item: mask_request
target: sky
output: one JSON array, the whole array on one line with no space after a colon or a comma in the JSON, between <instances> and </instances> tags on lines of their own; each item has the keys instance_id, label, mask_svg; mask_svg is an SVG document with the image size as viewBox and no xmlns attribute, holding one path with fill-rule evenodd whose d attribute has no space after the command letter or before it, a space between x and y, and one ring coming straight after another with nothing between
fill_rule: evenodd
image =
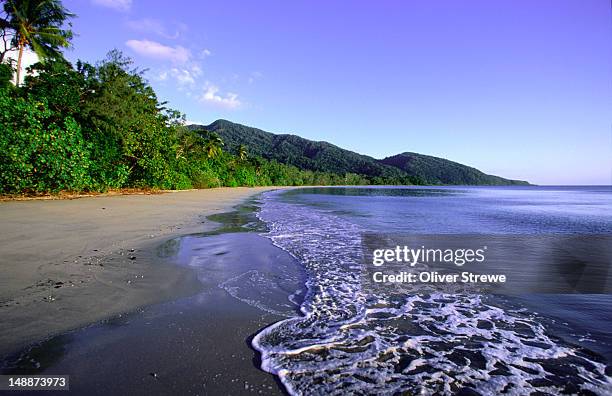
<instances>
[{"instance_id":1,"label":"sky","mask_svg":"<svg viewBox=\"0 0 612 396\"><path fill-rule=\"evenodd\" d=\"M73 20L74 48L65 53L68 59L96 62L115 47L134 59L136 65L148 69L145 75L160 97L195 123L207 124L221 118L277 133L293 133L312 140L324 140L354 151L379 158L409 151L443 157L504 177L527 180L537 184L612 184L612 14L609 0L388 1L302 1L262 0L254 1L64 0L65 6L79 16Z\"/></svg>"}]
</instances>

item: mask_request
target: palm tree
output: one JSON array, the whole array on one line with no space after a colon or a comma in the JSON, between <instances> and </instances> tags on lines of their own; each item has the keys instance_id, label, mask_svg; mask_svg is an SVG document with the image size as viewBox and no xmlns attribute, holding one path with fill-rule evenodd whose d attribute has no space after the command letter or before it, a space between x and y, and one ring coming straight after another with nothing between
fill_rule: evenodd
<instances>
[{"instance_id":1,"label":"palm tree","mask_svg":"<svg viewBox=\"0 0 612 396\"><path fill-rule=\"evenodd\" d=\"M67 19L76 16L63 7L60 0L5 0L4 5L4 11L7 15L6 23L13 32L12 46L18 50L16 84L18 85L20 80L22 56L25 48L31 48L42 62L51 58L62 58L61 49L69 47L73 34L70 29L62 29Z\"/></svg>"},{"instance_id":2,"label":"palm tree","mask_svg":"<svg viewBox=\"0 0 612 396\"><path fill-rule=\"evenodd\" d=\"M224 145L223 141L217 133L213 132L208 134L208 138L205 145L205 150L207 154L208 158L214 159L222 153L222 146Z\"/></svg>"},{"instance_id":3,"label":"palm tree","mask_svg":"<svg viewBox=\"0 0 612 396\"><path fill-rule=\"evenodd\" d=\"M247 158L248 157L247 148L246 146L241 144L238 148L238 156L241 161L245 161Z\"/></svg>"}]
</instances>

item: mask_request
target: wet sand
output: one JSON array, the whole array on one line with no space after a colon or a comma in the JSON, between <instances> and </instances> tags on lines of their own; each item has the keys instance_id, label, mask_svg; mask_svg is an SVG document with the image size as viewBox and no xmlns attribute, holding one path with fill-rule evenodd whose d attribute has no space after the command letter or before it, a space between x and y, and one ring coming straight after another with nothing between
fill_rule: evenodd
<instances>
[{"instance_id":1,"label":"wet sand","mask_svg":"<svg viewBox=\"0 0 612 396\"><path fill-rule=\"evenodd\" d=\"M202 285L202 291L194 296L152 306L81 329L61 335L26 349L4 362L3 373L70 374L70 394L260 394L273 395L285 392L273 376L260 370L256 352L250 347L250 338L262 328L297 312L299 301L292 303L288 299L303 283L303 274L292 257L258 234L241 232L212 235L195 235L169 241L162 250L175 264L193 269Z\"/></svg>"},{"instance_id":2,"label":"wet sand","mask_svg":"<svg viewBox=\"0 0 612 396\"><path fill-rule=\"evenodd\" d=\"M153 195L102 196L68 200L45 200L0 202L0 329L0 356L5 355L21 346L143 306L197 293L203 288L194 271L187 267L178 267L159 257L156 248L165 240L174 236L211 229L215 225L204 216L227 210L250 196L271 188L223 188L219 189L175 192Z\"/></svg>"}]
</instances>

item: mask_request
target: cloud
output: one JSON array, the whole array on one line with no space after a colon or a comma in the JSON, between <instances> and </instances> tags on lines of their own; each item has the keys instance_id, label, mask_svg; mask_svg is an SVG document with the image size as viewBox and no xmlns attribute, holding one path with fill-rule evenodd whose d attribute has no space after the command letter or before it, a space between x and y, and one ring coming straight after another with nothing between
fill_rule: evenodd
<instances>
[{"instance_id":1,"label":"cloud","mask_svg":"<svg viewBox=\"0 0 612 396\"><path fill-rule=\"evenodd\" d=\"M176 29L172 34L169 30L162 22L156 19L146 18L135 20L128 20L125 25L132 30L144 33L153 33L164 38L169 39L177 39L181 34L183 32L187 30L187 25L180 23L176 25Z\"/></svg>"},{"instance_id":2,"label":"cloud","mask_svg":"<svg viewBox=\"0 0 612 396\"><path fill-rule=\"evenodd\" d=\"M194 85L195 83L195 78L189 70L174 68L170 70L171 75L173 76L180 85Z\"/></svg>"},{"instance_id":3,"label":"cloud","mask_svg":"<svg viewBox=\"0 0 612 396\"><path fill-rule=\"evenodd\" d=\"M206 122L199 120L190 120L188 119L183 122L183 125L206 125Z\"/></svg>"},{"instance_id":4,"label":"cloud","mask_svg":"<svg viewBox=\"0 0 612 396\"><path fill-rule=\"evenodd\" d=\"M203 58L211 55L211 51L207 49L199 50L194 57L190 50L180 46L168 46L155 41L143 39L144 40L128 40L125 45L140 55L169 61L173 64L160 68L153 77L155 80L172 84L187 97L192 97L201 103L227 109L235 109L241 107L242 103L237 93L229 92L222 92L218 86L206 80L202 85L203 70L201 66ZM144 28L155 28L160 27L152 20L137 26ZM254 72L250 75L254 79L261 78L261 73Z\"/></svg>"},{"instance_id":5,"label":"cloud","mask_svg":"<svg viewBox=\"0 0 612 396\"><path fill-rule=\"evenodd\" d=\"M177 85L178 89L183 91L186 88L190 90L195 90L198 85L198 79L202 76L203 72L199 64L193 62L191 65L181 66L174 66L170 68L159 71L153 75L153 80L164 82L171 81Z\"/></svg>"},{"instance_id":6,"label":"cloud","mask_svg":"<svg viewBox=\"0 0 612 396\"><path fill-rule=\"evenodd\" d=\"M179 85L184 86L188 86L193 87L196 83L197 78L202 75L202 69L197 65L193 65L189 68L173 68L169 70L169 75L176 80Z\"/></svg>"},{"instance_id":7,"label":"cloud","mask_svg":"<svg viewBox=\"0 0 612 396\"><path fill-rule=\"evenodd\" d=\"M125 12L129 11L132 5L132 0L91 0L93 4L94 4L114 9L118 11Z\"/></svg>"},{"instance_id":8,"label":"cloud","mask_svg":"<svg viewBox=\"0 0 612 396\"><path fill-rule=\"evenodd\" d=\"M242 102L238 99L238 95L234 93L219 94L219 89L217 86L207 83L202 94L198 99L202 103L206 104L210 104L228 109L235 109L241 106Z\"/></svg>"},{"instance_id":9,"label":"cloud","mask_svg":"<svg viewBox=\"0 0 612 396\"><path fill-rule=\"evenodd\" d=\"M189 50L181 46L174 46L176 47L167 46L157 42L148 40L128 40L126 43L127 46L137 53L141 55L153 58L168 60L178 64L183 64L188 62L191 58L191 54Z\"/></svg>"}]
</instances>

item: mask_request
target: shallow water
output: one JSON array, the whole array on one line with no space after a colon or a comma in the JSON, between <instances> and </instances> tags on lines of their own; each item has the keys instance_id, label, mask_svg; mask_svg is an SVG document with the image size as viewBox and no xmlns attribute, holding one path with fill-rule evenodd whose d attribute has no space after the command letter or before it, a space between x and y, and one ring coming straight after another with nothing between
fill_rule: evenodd
<instances>
[{"instance_id":1,"label":"shallow water","mask_svg":"<svg viewBox=\"0 0 612 396\"><path fill-rule=\"evenodd\" d=\"M376 394L394 394L398 392L449 394L468 389L484 394L523 394L537 391L555 394L586 392L609 394L612 390L609 362L612 357L609 324L612 319L612 298L608 295L525 296L502 298L491 296L434 293L426 295L387 292L381 295L361 287L361 234L365 232L420 234L476 233L481 234L612 234L612 190L608 187L503 187L378 188L312 188L266 194L259 216L269 226L267 237L298 260L307 273L307 293L300 307L301 316L279 322L263 330L253 340L253 346L262 353L262 368L277 375L290 393L338 394L349 392Z\"/></svg>"}]
</instances>

